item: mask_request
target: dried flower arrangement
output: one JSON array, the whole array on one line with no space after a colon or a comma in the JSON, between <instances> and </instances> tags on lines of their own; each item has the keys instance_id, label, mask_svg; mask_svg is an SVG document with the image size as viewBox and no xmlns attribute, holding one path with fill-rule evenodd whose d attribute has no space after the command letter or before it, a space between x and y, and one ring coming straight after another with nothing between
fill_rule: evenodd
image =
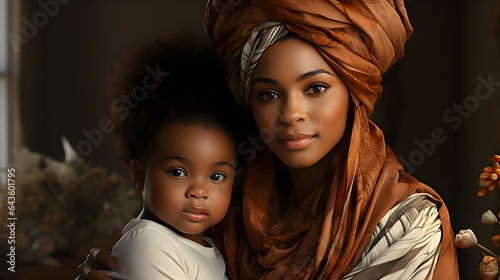
<instances>
[{"instance_id":1,"label":"dried flower arrangement","mask_svg":"<svg viewBox=\"0 0 500 280\"><path fill-rule=\"evenodd\" d=\"M468 229L469 230L460 230L455 239L455 245L458 247L463 249L477 246L490 255L485 255L479 266L479 272L482 279L485 280L500 279L498 263L500 259L500 257L490 250L478 243L477 239L472 230ZM493 166L485 167L482 174L479 176L480 180L479 184L481 188L477 194L478 197L482 197L494 190L498 186L500 189L500 156L498 155L492 156ZM481 222L487 224L500 224L500 223L497 217L491 210L487 210L481 217ZM492 237L495 247L500 247L500 233ZM500 211L497 216L500 218Z\"/></svg>"},{"instance_id":2,"label":"dried flower arrangement","mask_svg":"<svg viewBox=\"0 0 500 280\"><path fill-rule=\"evenodd\" d=\"M25 147L15 152L10 169L15 169L16 186L15 197L16 234L16 262L25 263L37 262L46 265L55 266L59 264L56 259L52 257L53 253L62 251L71 254L80 259L93 246L101 240L108 242L113 242L117 227L125 224L139 212L142 205L139 193L135 189L130 180L113 172L108 172L104 167L95 167L78 155L65 137L61 138L66 159L60 162L45 155L31 152ZM0 205L7 205L7 185L0 185ZM8 216L8 207L0 207L0 218L5 221Z\"/></svg>"}]
</instances>

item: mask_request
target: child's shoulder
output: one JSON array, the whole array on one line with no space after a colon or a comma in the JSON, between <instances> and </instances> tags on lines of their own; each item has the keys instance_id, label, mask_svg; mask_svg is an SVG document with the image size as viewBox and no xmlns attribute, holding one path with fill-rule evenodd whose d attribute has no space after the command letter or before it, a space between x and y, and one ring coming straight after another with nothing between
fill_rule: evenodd
<instances>
[{"instance_id":1,"label":"child's shoulder","mask_svg":"<svg viewBox=\"0 0 500 280\"><path fill-rule=\"evenodd\" d=\"M152 234L166 236L171 237L175 237L176 233L167 227L156 222L150 220L144 219L132 219L123 229L122 234L122 238L126 236L126 235L137 234L141 235L146 234Z\"/></svg>"},{"instance_id":2,"label":"child's shoulder","mask_svg":"<svg viewBox=\"0 0 500 280\"><path fill-rule=\"evenodd\" d=\"M179 243L174 237L174 233L168 228L155 222L147 220L134 219L127 224L123 230L123 234L119 241L115 244L112 250L111 255L118 261L121 278L116 279L132 279L122 276L127 275L141 275L140 279L163 279L166 275L170 276L164 279L188 279L188 275L190 264L190 257Z\"/></svg>"},{"instance_id":3,"label":"child's shoulder","mask_svg":"<svg viewBox=\"0 0 500 280\"><path fill-rule=\"evenodd\" d=\"M213 257L218 251L214 242L210 237L203 237L204 240L212 246L208 247L205 247L197 243L182 236L168 227L153 221L144 219L133 219L125 226L122 232L122 236L115 246L124 246L135 247L143 251L156 250L162 250L162 248L170 248L170 252L176 251L178 254L188 256L193 254L197 255L201 254Z\"/></svg>"},{"instance_id":4,"label":"child's shoulder","mask_svg":"<svg viewBox=\"0 0 500 280\"><path fill-rule=\"evenodd\" d=\"M122 232L122 236L118 242L119 243L136 244L142 247L148 246L150 244L156 246L163 244L168 244L172 247L172 244L178 243L178 235L170 229L164 226L153 221L142 219L133 219L125 226Z\"/></svg>"}]
</instances>

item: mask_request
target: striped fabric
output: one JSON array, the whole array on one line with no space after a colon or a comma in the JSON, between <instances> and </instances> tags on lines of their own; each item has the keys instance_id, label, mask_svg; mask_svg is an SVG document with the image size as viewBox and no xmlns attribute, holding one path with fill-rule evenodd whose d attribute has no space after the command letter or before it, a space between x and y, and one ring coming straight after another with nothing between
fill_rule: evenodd
<instances>
[{"instance_id":1,"label":"striped fabric","mask_svg":"<svg viewBox=\"0 0 500 280\"><path fill-rule=\"evenodd\" d=\"M346 280L365 279L432 279L433 271L438 259L441 240L441 222L436 205L427 199L428 195L424 194L417 194L409 197L396 205L384 216L375 229L368 244L363 252L360 262L355 266L351 272L342 279Z\"/></svg>"},{"instance_id":2,"label":"striped fabric","mask_svg":"<svg viewBox=\"0 0 500 280\"><path fill-rule=\"evenodd\" d=\"M252 74L263 52L272 44L289 33L288 29L280 22L266 22L256 26L247 40L242 49L238 51L231 61L227 70L228 82L228 87L231 91L239 104L248 109L249 103L249 86Z\"/></svg>"}]
</instances>

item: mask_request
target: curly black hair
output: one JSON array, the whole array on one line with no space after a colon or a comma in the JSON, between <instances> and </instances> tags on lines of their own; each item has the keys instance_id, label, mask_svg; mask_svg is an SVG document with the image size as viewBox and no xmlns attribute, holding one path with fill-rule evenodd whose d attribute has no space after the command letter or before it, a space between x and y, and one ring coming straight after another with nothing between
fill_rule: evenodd
<instances>
[{"instance_id":1,"label":"curly black hair","mask_svg":"<svg viewBox=\"0 0 500 280\"><path fill-rule=\"evenodd\" d=\"M151 43L137 47L115 62L114 66L107 80L106 89L106 95L109 106L109 113L113 130L111 138L114 151L118 159L127 170L132 159L145 160L154 144L158 131L165 125L170 123L197 124L224 129L233 139L236 145L245 135L250 121L231 96L225 82L224 73L218 62L214 52L207 42L203 42L198 37L189 34L176 36L167 40L157 40Z\"/></svg>"}]
</instances>

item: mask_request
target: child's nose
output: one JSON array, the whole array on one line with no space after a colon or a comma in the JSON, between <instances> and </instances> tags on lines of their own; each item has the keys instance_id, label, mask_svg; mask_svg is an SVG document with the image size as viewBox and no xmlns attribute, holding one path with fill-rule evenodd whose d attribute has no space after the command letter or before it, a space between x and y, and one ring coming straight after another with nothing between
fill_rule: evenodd
<instances>
[{"instance_id":1,"label":"child's nose","mask_svg":"<svg viewBox=\"0 0 500 280\"><path fill-rule=\"evenodd\" d=\"M204 184L200 182L197 182L193 184L192 185L187 191L186 194L186 198L203 199L208 199L209 196L208 191Z\"/></svg>"}]
</instances>

